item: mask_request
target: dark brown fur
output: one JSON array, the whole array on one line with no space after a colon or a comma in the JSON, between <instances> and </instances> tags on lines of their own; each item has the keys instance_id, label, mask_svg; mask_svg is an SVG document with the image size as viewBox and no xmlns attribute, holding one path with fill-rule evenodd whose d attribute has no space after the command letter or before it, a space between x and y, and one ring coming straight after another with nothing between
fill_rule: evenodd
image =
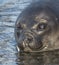
<instances>
[{"instance_id":1,"label":"dark brown fur","mask_svg":"<svg viewBox=\"0 0 59 65\"><path fill-rule=\"evenodd\" d=\"M59 49L59 19L56 13L55 12L47 2L43 3L38 4L40 3L36 4L38 3L35 4L35 3L26 8L20 15L18 18L15 27L16 25L15 30L15 37L18 44L18 46L22 51L29 52L37 52L38 50L38 52L51 50L58 49Z\"/></svg>"}]
</instances>

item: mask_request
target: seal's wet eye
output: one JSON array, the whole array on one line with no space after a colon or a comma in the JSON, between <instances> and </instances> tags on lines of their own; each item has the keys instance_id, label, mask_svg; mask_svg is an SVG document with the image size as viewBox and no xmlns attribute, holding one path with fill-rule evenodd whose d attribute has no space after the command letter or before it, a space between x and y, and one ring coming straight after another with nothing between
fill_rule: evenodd
<instances>
[{"instance_id":1,"label":"seal's wet eye","mask_svg":"<svg viewBox=\"0 0 59 65\"><path fill-rule=\"evenodd\" d=\"M47 26L47 24L45 23L39 23L37 27L37 30L40 31L45 30Z\"/></svg>"},{"instance_id":2,"label":"seal's wet eye","mask_svg":"<svg viewBox=\"0 0 59 65\"><path fill-rule=\"evenodd\" d=\"M21 29L19 30L23 29L23 27L20 23L17 25L17 29Z\"/></svg>"}]
</instances>

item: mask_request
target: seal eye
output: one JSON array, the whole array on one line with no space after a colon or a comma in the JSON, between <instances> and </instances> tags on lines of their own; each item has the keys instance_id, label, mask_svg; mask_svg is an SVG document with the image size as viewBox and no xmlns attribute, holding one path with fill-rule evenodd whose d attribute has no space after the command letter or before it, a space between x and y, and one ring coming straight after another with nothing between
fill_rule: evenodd
<instances>
[{"instance_id":1,"label":"seal eye","mask_svg":"<svg viewBox=\"0 0 59 65\"><path fill-rule=\"evenodd\" d=\"M38 32L40 30L41 31L46 29L47 25L46 23L41 23L39 24L38 24L37 28Z\"/></svg>"},{"instance_id":2,"label":"seal eye","mask_svg":"<svg viewBox=\"0 0 59 65\"><path fill-rule=\"evenodd\" d=\"M23 29L22 25L20 23L17 25L17 29L21 29L19 30Z\"/></svg>"}]
</instances>

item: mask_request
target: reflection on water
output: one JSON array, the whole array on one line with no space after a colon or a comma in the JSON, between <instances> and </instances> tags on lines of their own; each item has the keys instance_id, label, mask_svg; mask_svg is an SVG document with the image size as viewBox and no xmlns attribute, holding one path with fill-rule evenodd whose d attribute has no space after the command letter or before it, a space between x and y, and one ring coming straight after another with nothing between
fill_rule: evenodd
<instances>
[{"instance_id":1,"label":"reflection on water","mask_svg":"<svg viewBox=\"0 0 59 65\"><path fill-rule=\"evenodd\" d=\"M44 52L38 53L39 52L35 53L19 53L18 55L18 59L17 62L18 60L18 65L59 65L59 50L55 50L55 51Z\"/></svg>"},{"instance_id":2,"label":"reflection on water","mask_svg":"<svg viewBox=\"0 0 59 65\"><path fill-rule=\"evenodd\" d=\"M29 53L25 54L27 53L23 53L22 55L21 53L19 57L18 55L18 65L43 65L44 64L43 59L43 55L39 54L38 53L34 55L33 53L33 55Z\"/></svg>"}]
</instances>

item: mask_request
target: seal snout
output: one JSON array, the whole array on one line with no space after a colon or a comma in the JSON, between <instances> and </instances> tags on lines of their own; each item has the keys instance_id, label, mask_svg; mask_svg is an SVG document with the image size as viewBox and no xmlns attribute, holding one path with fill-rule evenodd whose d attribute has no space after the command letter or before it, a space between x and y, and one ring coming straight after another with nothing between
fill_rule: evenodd
<instances>
[{"instance_id":1,"label":"seal snout","mask_svg":"<svg viewBox=\"0 0 59 65\"><path fill-rule=\"evenodd\" d=\"M39 40L37 35L34 36L34 35L30 33L26 33L25 36L23 43L23 46L24 48L29 47L30 49L34 49L41 48L42 47L42 43L40 39Z\"/></svg>"},{"instance_id":2,"label":"seal snout","mask_svg":"<svg viewBox=\"0 0 59 65\"><path fill-rule=\"evenodd\" d=\"M25 36L24 42L23 43L24 47L28 47L30 44L34 42L34 36L32 34L28 33L26 33Z\"/></svg>"}]
</instances>

